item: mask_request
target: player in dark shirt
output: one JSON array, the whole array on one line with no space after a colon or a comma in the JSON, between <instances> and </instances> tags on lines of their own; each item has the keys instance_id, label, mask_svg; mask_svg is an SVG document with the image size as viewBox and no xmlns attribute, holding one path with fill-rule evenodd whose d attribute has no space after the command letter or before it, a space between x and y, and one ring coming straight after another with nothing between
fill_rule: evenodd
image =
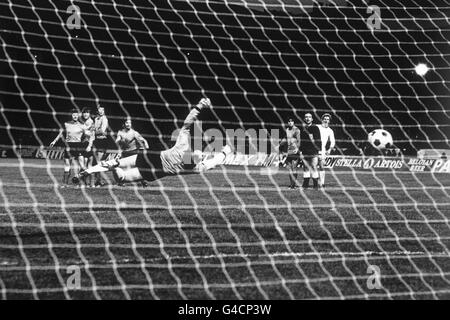
<instances>
[{"instance_id":1,"label":"player in dark shirt","mask_svg":"<svg viewBox=\"0 0 450 320\"><path fill-rule=\"evenodd\" d=\"M305 189L309 187L309 181L312 176L313 184L314 188L318 189L318 180L319 176L318 169L319 152L321 149L321 135L320 130L317 126L313 124L313 118L311 113L305 113L304 120L305 124L302 128L300 134L300 156L303 161L304 175L304 179L302 187Z\"/></svg>"}]
</instances>

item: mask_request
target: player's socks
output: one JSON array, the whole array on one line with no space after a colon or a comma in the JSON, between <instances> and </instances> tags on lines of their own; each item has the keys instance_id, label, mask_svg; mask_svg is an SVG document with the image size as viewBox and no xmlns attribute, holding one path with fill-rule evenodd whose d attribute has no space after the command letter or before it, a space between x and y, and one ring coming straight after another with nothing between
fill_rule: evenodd
<instances>
[{"instance_id":1,"label":"player's socks","mask_svg":"<svg viewBox=\"0 0 450 320\"><path fill-rule=\"evenodd\" d=\"M62 181L64 185L67 185L69 180L70 172L64 172L63 177L63 181Z\"/></svg>"},{"instance_id":2,"label":"player's socks","mask_svg":"<svg viewBox=\"0 0 450 320\"><path fill-rule=\"evenodd\" d=\"M303 179L304 177L303 181L302 188L307 188L309 187L309 183L311 175L310 171L309 170L305 170L303 173Z\"/></svg>"},{"instance_id":3,"label":"player's socks","mask_svg":"<svg viewBox=\"0 0 450 320\"><path fill-rule=\"evenodd\" d=\"M295 182L291 173L289 173L289 177L290 183L289 188L292 189L294 187L295 183Z\"/></svg>"},{"instance_id":4,"label":"player's socks","mask_svg":"<svg viewBox=\"0 0 450 320\"><path fill-rule=\"evenodd\" d=\"M318 179L319 180L318 178L313 178L313 187L314 189L318 189L319 185Z\"/></svg>"},{"instance_id":5,"label":"player's socks","mask_svg":"<svg viewBox=\"0 0 450 320\"><path fill-rule=\"evenodd\" d=\"M319 181L321 186L323 186L325 183L325 172L324 170L320 170L319 173Z\"/></svg>"},{"instance_id":6,"label":"player's socks","mask_svg":"<svg viewBox=\"0 0 450 320\"><path fill-rule=\"evenodd\" d=\"M313 186L316 190L318 188L319 178L319 172L317 171L313 171L311 175L313 180Z\"/></svg>"},{"instance_id":7,"label":"player's socks","mask_svg":"<svg viewBox=\"0 0 450 320\"><path fill-rule=\"evenodd\" d=\"M291 185L290 183L290 188L293 189L298 187L297 183L298 175L297 173L294 173L289 175L290 177Z\"/></svg>"},{"instance_id":8,"label":"player's socks","mask_svg":"<svg viewBox=\"0 0 450 320\"><path fill-rule=\"evenodd\" d=\"M309 184L310 178L308 177L306 178L304 178L302 186L302 188L309 188Z\"/></svg>"},{"instance_id":9,"label":"player's socks","mask_svg":"<svg viewBox=\"0 0 450 320\"><path fill-rule=\"evenodd\" d=\"M70 165L68 166L65 165L64 168L63 178L62 181L63 185L67 185L69 182L70 172L71 170Z\"/></svg>"}]
</instances>

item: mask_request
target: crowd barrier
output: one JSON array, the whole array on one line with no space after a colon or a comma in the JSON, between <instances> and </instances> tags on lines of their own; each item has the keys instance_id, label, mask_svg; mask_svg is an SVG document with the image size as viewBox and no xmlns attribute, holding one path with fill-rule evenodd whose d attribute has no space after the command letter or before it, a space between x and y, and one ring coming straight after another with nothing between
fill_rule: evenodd
<instances>
[{"instance_id":1,"label":"crowd barrier","mask_svg":"<svg viewBox=\"0 0 450 320\"><path fill-rule=\"evenodd\" d=\"M381 171L392 170L397 171L450 173L450 160L444 158L426 159L415 157L382 157L360 156L330 156L325 159L325 168L342 171L349 170L367 171L372 170ZM225 161L225 165L247 166L268 167L276 167L280 166L280 158L278 154L274 153L270 154L258 153L250 155L237 153L228 155ZM19 156L23 158L50 159L63 159L64 150L59 148L23 148L14 150L8 149L0 149L0 158L11 158ZM118 154L117 150L107 150L107 156L109 159L113 158ZM213 154L207 155L212 156Z\"/></svg>"}]
</instances>

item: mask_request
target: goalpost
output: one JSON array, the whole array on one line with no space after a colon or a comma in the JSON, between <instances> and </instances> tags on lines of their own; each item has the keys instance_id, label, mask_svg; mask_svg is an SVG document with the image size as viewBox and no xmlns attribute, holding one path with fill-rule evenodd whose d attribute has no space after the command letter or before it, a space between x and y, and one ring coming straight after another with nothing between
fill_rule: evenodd
<instances>
[{"instance_id":1,"label":"goalpost","mask_svg":"<svg viewBox=\"0 0 450 320\"><path fill-rule=\"evenodd\" d=\"M419 149L449 149L449 22L450 4L444 0L373 1L233 0L73 0L69 1L9 0L0 4L0 153L18 159L0 159L0 297L63 298L176 298L243 299L448 298L450 294L449 166L444 158L427 163L415 161ZM71 108L105 106L112 130L117 131L128 116L154 149L170 148L173 132L180 128L187 113L203 96L211 99L213 107L201 115L203 129L224 133L228 130L282 131L287 118L295 118L299 127L305 113L310 112L318 125L322 114L330 113L338 149L333 156L349 163L361 163L361 167L330 166L326 174L330 185L324 190L287 190L288 174L285 169L265 170L250 166L225 166L199 176L174 176L153 182L149 188L108 186L100 189L59 189L61 162L50 159L31 160L19 155L47 146L69 119ZM427 169L421 173L408 170L364 168L359 153L373 129L387 129L403 156L395 160ZM243 151L265 145L264 151L270 154L271 136L249 140Z\"/></svg>"}]
</instances>

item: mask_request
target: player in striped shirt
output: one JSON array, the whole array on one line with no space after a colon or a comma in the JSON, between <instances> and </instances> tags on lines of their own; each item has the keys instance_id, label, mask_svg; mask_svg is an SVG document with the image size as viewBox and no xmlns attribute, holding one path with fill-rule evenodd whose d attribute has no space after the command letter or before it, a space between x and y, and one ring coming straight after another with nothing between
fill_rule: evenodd
<instances>
[{"instance_id":1,"label":"player in striped shirt","mask_svg":"<svg viewBox=\"0 0 450 320\"><path fill-rule=\"evenodd\" d=\"M63 139L65 143L64 162L64 167L63 182L62 187L68 186L71 170L72 164L72 160L75 159L77 160L79 168L85 170L83 152L84 154L85 148L83 143L83 139L85 132L85 128L79 120L79 114L78 110L74 109L70 112L72 113L72 120L64 123L64 129L61 129L60 132L55 139L51 142L50 147L54 147L57 142L61 139Z\"/></svg>"},{"instance_id":2,"label":"player in striped shirt","mask_svg":"<svg viewBox=\"0 0 450 320\"><path fill-rule=\"evenodd\" d=\"M331 114L326 113L321 116L322 123L318 126L320 130L321 136L321 149L319 159L319 186L324 188L325 184L325 174L324 163L326 158L331 152L335 146L335 139L334 132L329 126L331 119Z\"/></svg>"},{"instance_id":3,"label":"player in striped shirt","mask_svg":"<svg viewBox=\"0 0 450 320\"><path fill-rule=\"evenodd\" d=\"M99 165L80 173L80 177L99 172L112 171L115 178L118 182L130 182L146 180L153 181L161 178L165 176L198 173L202 173L215 167L223 163L227 155L231 153L231 149L228 145L223 148L221 153L216 154L213 158L209 159L204 158L200 150L194 151L191 155L193 161L186 161L189 152L190 129L197 118L200 112L206 108L211 108L211 103L209 99L204 98L191 110L184 122L183 126L180 131L174 146L168 150L153 152L147 151L126 158L104 161Z\"/></svg>"}]
</instances>

